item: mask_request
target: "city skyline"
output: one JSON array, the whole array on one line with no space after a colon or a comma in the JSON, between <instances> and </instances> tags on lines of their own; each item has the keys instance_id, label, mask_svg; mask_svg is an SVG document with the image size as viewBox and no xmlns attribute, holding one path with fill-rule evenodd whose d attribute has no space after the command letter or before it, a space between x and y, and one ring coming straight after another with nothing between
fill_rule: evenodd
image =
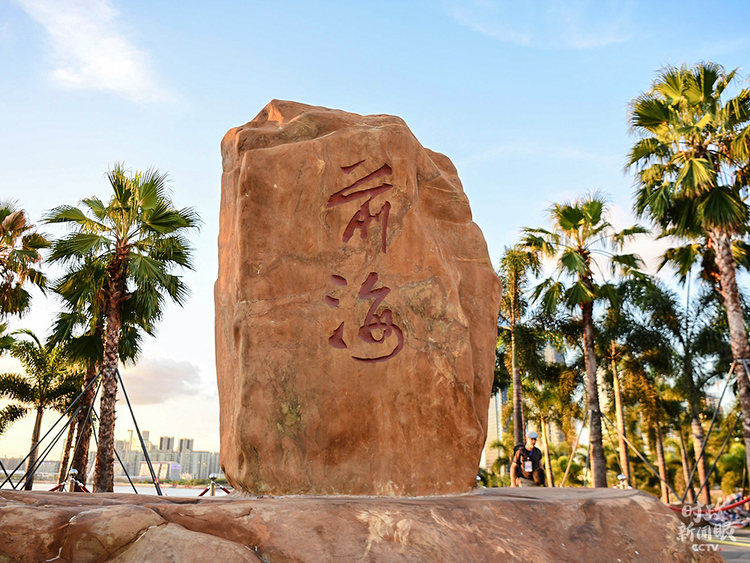
<instances>
[{"instance_id":1,"label":"city skyline","mask_svg":"<svg viewBox=\"0 0 750 563\"><path fill-rule=\"evenodd\" d=\"M157 477L160 481L182 479L206 479L213 473L220 474L219 451L195 450L193 438L181 437L175 442L176 436L159 436L158 443L150 440L151 431L145 428L141 433L151 462L155 469ZM123 465L115 461L115 476L121 478L127 474L131 477L151 477L137 432L133 429L127 429L123 435L115 440L115 448ZM57 479L61 461L60 456L47 455L35 473L43 477ZM23 476L27 466L24 462L15 472L16 467L24 458L0 455L0 460L5 468L15 479ZM89 473L93 472L96 456L95 449L91 449L88 460Z\"/></svg>"}]
</instances>

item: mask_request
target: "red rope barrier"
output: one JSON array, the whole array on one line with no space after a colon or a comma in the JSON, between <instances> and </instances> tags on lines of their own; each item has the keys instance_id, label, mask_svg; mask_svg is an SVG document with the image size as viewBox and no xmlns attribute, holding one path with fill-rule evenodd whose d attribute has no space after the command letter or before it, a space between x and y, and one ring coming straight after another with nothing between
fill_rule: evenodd
<instances>
[{"instance_id":1,"label":"red rope barrier","mask_svg":"<svg viewBox=\"0 0 750 563\"><path fill-rule=\"evenodd\" d=\"M54 492L64 488L67 483L68 482L62 483L57 485L48 491L50 492ZM85 493L90 493L90 491L81 483L75 480L75 484L82 489Z\"/></svg>"},{"instance_id":2,"label":"red rope barrier","mask_svg":"<svg viewBox=\"0 0 750 563\"><path fill-rule=\"evenodd\" d=\"M737 507L750 501L750 495L738 501L726 506L721 507L702 512L698 509L694 509L690 506L691 514L701 514L703 513L708 514L720 512L732 509ZM672 511L682 512L683 508L673 507L675 506L667 505Z\"/></svg>"},{"instance_id":3,"label":"red rope barrier","mask_svg":"<svg viewBox=\"0 0 750 563\"><path fill-rule=\"evenodd\" d=\"M221 489L223 491L227 494L231 494L231 491L225 487L217 484L217 488ZM207 493L211 487L207 487L197 496L201 497Z\"/></svg>"}]
</instances>

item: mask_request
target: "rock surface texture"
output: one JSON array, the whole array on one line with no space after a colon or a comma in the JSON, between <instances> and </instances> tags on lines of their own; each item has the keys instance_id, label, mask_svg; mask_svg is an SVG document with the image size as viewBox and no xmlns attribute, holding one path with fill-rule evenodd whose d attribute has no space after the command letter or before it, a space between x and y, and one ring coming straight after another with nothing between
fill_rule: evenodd
<instances>
[{"instance_id":1,"label":"rock surface texture","mask_svg":"<svg viewBox=\"0 0 750 563\"><path fill-rule=\"evenodd\" d=\"M222 141L223 166L218 279L215 287L217 372L221 410L221 464L232 486L253 494L355 494L397 496L465 492L472 488L485 437L493 368L500 283L492 267L482 233L475 223L454 166L446 156L424 149L400 118L384 115L364 116L291 102L273 101L249 124L230 130Z\"/></svg>"},{"instance_id":2,"label":"rock surface texture","mask_svg":"<svg viewBox=\"0 0 750 563\"><path fill-rule=\"evenodd\" d=\"M28 563L51 560L61 563L130 562L266 562L409 562L456 563L522 561L527 562L656 562L723 561L717 553L696 551L692 543L680 541L680 521L654 497L629 490L490 489L481 493L404 499L351 497L213 498L161 498L143 495L42 493L0 491L0 563Z\"/></svg>"}]
</instances>

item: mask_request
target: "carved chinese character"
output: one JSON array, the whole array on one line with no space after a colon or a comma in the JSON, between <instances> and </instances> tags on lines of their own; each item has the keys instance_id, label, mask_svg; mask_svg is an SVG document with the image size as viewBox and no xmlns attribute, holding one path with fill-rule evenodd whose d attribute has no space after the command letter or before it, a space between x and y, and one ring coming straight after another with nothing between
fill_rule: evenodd
<instances>
[{"instance_id":1,"label":"carved chinese character","mask_svg":"<svg viewBox=\"0 0 750 563\"><path fill-rule=\"evenodd\" d=\"M378 212L373 214L370 207L372 200L378 195L392 189L392 184L384 182L379 185L367 188L361 187L378 178L392 175L392 169L387 163L380 168L349 185L330 196L326 207L330 208L363 198L367 198L357 211L352 217L344 231L342 239L344 243L348 242L358 229L362 239L366 239L369 225L376 219L381 225L381 252L386 253L386 243L387 225L391 204L387 201L383 204ZM364 162L363 160L353 165L340 168L345 175L350 174Z\"/></svg>"},{"instance_id":2,"label":"carved chinese character","mask_svg":"<svg viewBox=\"0 0 750 563\"><path fill-rule=\"evenodd\" d=\"M379 279L377 273L371 272L360 288L357 299L363 300L375 298L365 317L363 325L359 327L358 336L364 343L375 344L383 343L392 334L396 336L397 343L395 347L389 354L376 357L368 357L352 356L353 360L369 363L385 361L393 357L402 350L404 342L403 331L394 323L391 309L384 309L377 315L378 308L390 292L389 287L374 288ZM345 324L343 321L333 332L329 338L329 345L338 349L347 349L348 347L343 337ZM338 308L340 300L328 294L324 299L331 308ZM339 286L346 286L348 282L344 277L334 275L331 280Z\"/></svg>"},{"instance_id":3,"label":"carved chinese character","mask_svg":"<svg viewBox=\"0 0 750 563\"><path fill-rule=\"evenodd\" d=\"M347 346L343 339L344 326L344 322L342 322L329 338L329 344L333 347L339 349L346 349ZM332 296L326 295L325 300L328 306L334 308L338 308L340 300ZM346 286L348 282L346 279L341 276L335 275L331 275L334 284L341 286Z\"/></svg>"},{"instance_id":4,"label":"carved chinese character","mask_svg":"<svg viewBox=\"0 0 750 563\"><path fill-rule=\"evenodd\" d=\"M404 342L403 333L399 327L393 324L392 313L391 309L384 309L379 315L375 313L380 304L390 292L390 288L384 287L373 289L378 280L378 275L372 271L361 287L358 295L359 299L375 298L365 318L364 324L360 327L358 332L360 339L368 343L381 343L394 332L397 338L397 346L388 355L372 358L353 357L356 361L369 362L376 362L388 360L400 352ZM380 338L375 338L374 331L382 331Z\"/></svg>"}]
</instances>

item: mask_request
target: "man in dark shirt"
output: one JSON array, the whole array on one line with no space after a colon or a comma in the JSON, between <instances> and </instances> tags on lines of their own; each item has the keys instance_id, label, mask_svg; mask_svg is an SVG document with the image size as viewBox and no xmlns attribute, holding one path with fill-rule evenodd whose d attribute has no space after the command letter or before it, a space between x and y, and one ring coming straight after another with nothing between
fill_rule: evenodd
<instances>
[{"instance_id":1,"label":"man in dark shirt","mask_svg":"<svg viewBox=\"0 0 750 563\"><path fill-rule=\"evenodd\" d=\"M527 433L526 444L516 450L511 466L511 486L520 486L519 477L529 480L533 480L537 486L545 486L545 476L544 471L541 467L542 454L540 450L535 447L536 441L538 436L536 432L532 431Z\"/></svg>"}]
</instances>

